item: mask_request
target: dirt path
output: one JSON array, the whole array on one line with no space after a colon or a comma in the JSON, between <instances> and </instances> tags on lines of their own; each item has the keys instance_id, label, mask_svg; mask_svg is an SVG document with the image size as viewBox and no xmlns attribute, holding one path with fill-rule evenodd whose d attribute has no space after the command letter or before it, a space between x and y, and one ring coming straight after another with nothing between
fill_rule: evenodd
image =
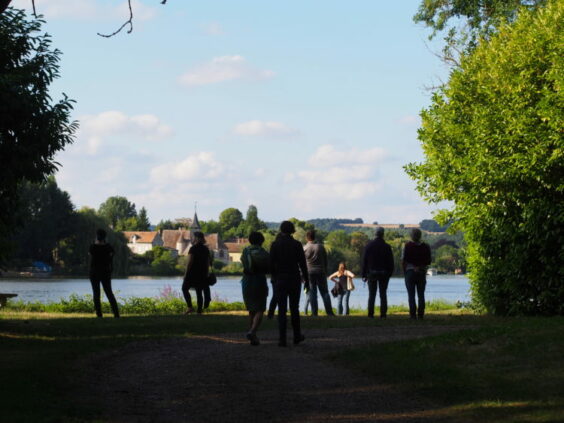
<instances>
[{"instance_id":1,"label":"dirt path","mask_svg":"<svg viewBox=\"0 0 564 423\"><path fill-rule=\"evenodd\" d=\"M97 388L88 395L97 398L106 422L388 422L436 421L436 417L426 420L425 405L412 398L405 398L390 387L333 365L322 357L328 353L353 345L422 337L460 329L460 327L438 326L379 327L308 330L304 344L283 348L277 347L277 333L273 331L260 332L261 346L251 348L241 333L134 343L119 350L92 358L89 364L89 385Z\"/></svg>"}]
</instances>

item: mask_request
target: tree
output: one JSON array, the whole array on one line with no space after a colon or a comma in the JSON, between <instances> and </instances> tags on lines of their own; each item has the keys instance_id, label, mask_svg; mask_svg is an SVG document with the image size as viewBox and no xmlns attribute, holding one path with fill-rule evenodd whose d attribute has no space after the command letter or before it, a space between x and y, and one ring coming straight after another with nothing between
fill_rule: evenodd
<instances>
[{"instance_id":1,"label":"tree","mask_svg":"<svg viewBox=\"0 0 564 423\"><path fill-rule=\"evenodd\" d=\"M248 208L245 219L245 233L247 237L249 233L254 231L258 231L266 229L266 225L258 217L258 211L256 206L250 205Z\"/></svg>"},{"instance_id":2,"label":"tree","mask_svg":"<svg viewBox=\"0 0 564 423\"><path fill-rule=\"evenodd\" d=\"M345 249L350 248L351 241L351 237L343 230L335 230L337 231L330 232L326 238L326 243L330 245L332 249L333 248Z\"/></svg>"},{"instance_id":3,"label":"tree","mask_svg":"<svg viewBox=\"0 0 564 423\"><path fill-rule=\"evenodd\" d=\"M227 208L220 213L219 218L219 223L221 226L223 232L227 232L231 229L237 229L243 220L243 215L238 209L234 208Z\"/></svg>"},{"instance_id":4,"label":"tree","mask_svg":"<svg viewBox=\"0 0 564 423\"><path fill-rule=\"evenodd\" d=\"M446 33L444 38L445 44L442 53L442 59L451 65L460 66L459 58L460 54L470 51L475 48L480 38L489 38L503 22L514 22L521 8L528 8L533 10L545 4L547 0L422 0L417 13L413 18L416 23L422 23L433 30L429 38L433 39L438 33Z\"/></svg>"},{"instance_id":5,"label":"tree","mask_svg":"<svg viewBox=\"0 0 564 423\"><path fill-rule=\"evenodd\" d=\"M515 23L502 25L497 33L488 40L482 40L473 52L463 55L460 68L453 71L447 84L434 94L431 106L422 112L422 124L419 134L426 161L405 166L408 174L417 181L419 192L430 202L453 201L453 210L441 212L437 217L440 223L453 222L454 229L462 229L468 242L468 256L474 300L488 311L499 314L564 314L564 270L562 266L564 247L564 146L562 131L564 124L561 87L564 64L563 38L564 6L563 1L551 1L534 12L522 11Z\"/></svg>"},{"instance_id":6,"label":"tree","mask_svg":"<svg viewBox=\"0 0 564 423\"><path fill-rule=\"evenodd\" d=\"M124 196L111 196L103 203L99 206L98 214L106 220L107 224L114 228L116 228L119 221L125 220L129 218L136 218L137 216L135 204L131 203Z\"/></svg>"},{"instance_id":7,"label":"tree","mask_svg":"<svg viewBox=\"0 0 564 423\"><path fill-rule=\"evenodd\" d=\"M135 230L144 231L149 231L150 227L150 222L147 215L147 211L145 207L142 207L139 212L137 216L137 229Z\"/></svg>"},{"instance_id":8,"label":"tree","mask_svg":"<svg viewBox=\"0 0 564 423\"><path fill-rule=\"evenodd\" d=\"M54 177L50 176L44 183L35 184L27 182L20 184L20 195L21 205L18 212L24 222L22 227L16 232L12 239L13 245L15 246L14 255L20 262L27 261L40 260L50 264L54 264L53 252L59 241L72 233L74 216L74 207L67 192L60 190Z\"/></svg>"},{"instance_id":9,"label":"tree","mask_svg":"<svg viewBox=\"0 0 564 423\"><path fill-rule=\"evenodd\" d=\"M351 237L350 246L355 253L360 256L362 255L364 248L368 242L369 240L367 233L356 231L352 233L351 232Z\"/></svg>"},{"instance_id":10,"label":"tree","mask_svg":"<svg viewBox=\"0 0 564 423\"><path fill-rule=\"evenodd\" d=\"M442 226L438 224L435 220L431 219L423 219L419 224L419 225L422 231L423 230L430 232L443 232L447 229L448 225Z\"/></svg>"},{"instance_id":11,"label":"tree","mask_svg":"<svg viewBox=\"0 0 564 423\"><path fill-rule=\"evenodd\" d=\"M202 231L207 234L214 233L219 233L221 236L222 232L221 225L216 221L212 220L208 220L210 221L202 222L201 225Z\"/></svg>"},{"instance_id":12,"label":"tree","mask_svg":"<svg viewBox=\"0 0 564 423\"><path fill-rule=\"evenodd\" d=\"M63 99L53 104L49 92L49 86L59 75L60 50L51 50L51 39L49 35L40 33L44 21L37 19L27 21L23 11L9 9L0 15L0 155L2 162L0 169L0 207L3 211L0 215L0 264L5 260L9 251L8 239L16 227L22 223L18 216L19 188L24 181L40 183L49 175L54 173L58 165L54 160L55 155L73 141L74 134L78 126L76 122L70 122L70 115L73 101L63 94Z\"/></svg>"}]
</instances>

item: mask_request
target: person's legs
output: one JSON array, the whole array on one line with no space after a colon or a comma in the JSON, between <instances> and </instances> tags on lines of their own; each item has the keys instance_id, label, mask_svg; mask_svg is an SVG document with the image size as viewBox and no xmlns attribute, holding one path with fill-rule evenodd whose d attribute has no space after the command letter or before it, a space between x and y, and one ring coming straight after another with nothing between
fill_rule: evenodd
<instances>
[{"instance_id":1,"label":"person's legs","mask_svg":"<svg viewBox=\"0 0 564 423\"><path fill-rule=\"evenodd\" d=\"M294 339L294 343L301 342L301 326L299 310L299 303L301 291L301 284L299 280L292 282L288 287L289 304L290 308L292 328L293 328Z\"/></svg>"},{"instance_id":2,"label":"person's legs","mask_svg":"<svg viewBox=\"0 0 564 423\"><path fill-rule=\"evenodd\" d=\"M337 310L338 308L338 314L341 315L343 314L343 303L344 293L339 293L338 298L338 305Z\"/></svg>"},{"instance_id":3,"label":"person's legs","mask_svg":"<svg viewBox=\"0 0 564 423\"><path fill-rule=\"evenodd\" d=\"M185 280L182 285L182 292L188 307L188 312L192 312L193 310L191 295L190 295L188 283Z\"/></svg>"},{"instance_id":4,"label":"person's legs","mask_svg":"<svg viewBox=\"0 0 564 423\"><path fill-rule=\"evenodd\" d=\"M417 294L418 300L418 304L417 313L418 317L422 319L425 313L425 297L426 279L426 275L422 273L418 276L416 283Z\"/></svg>"},{"instance_id":5,"label":"person's legs","mask_svg":"<svg viewBox=\"0 0 564 423\"><path fill-rule=\"evenodd\" d=\"M352 291L346 290L345 295L344 293L345 300L344 313L345 315L349 315L349 300L351 292Z\"/></svg>"},{"instance_id":6,"label":"person's legs","mask_svg":"<svg viewBox=\"0 0 564 423\"><path fill-rule=\"evenodd\" d=\"M368 283L368 288L369 292L368 299L368 317L373 317L374 315L375 300L378 287L378 283L377 280L375 280L369 279L367 283Z\"/></svg>"},{"instance_id":7,"label":"person's legs","mask_svg":"<svg viewBox=\"0 0 564 423\"><path fill-rule=\"evenodd\" d=\"M203 305L204 309L207 309L209 306L211 302L211 295L210 286L206 284L203 290L204 299L204 303Z\"/></svg>"},{"instance_id":8,"label":"person's legs","mask_svg":"<svg viewBox=\"0 0 564 423\"><path fill-rule=\"evenodd\" d=\"M408 295L408 300L410 316L412 319L416 318L415 290L414 272L412 270L408 270L405 275L405 283Z\"/></svg>"},{"instance_id":9,"label":"person's legs","mask_svg":"<svg viewBox=\"0 0 564 423\"><path fill-rule=\"evenodd\" d=\"M196 290L197 306L197 313L200 314L202 313L203 309L203 294L204 288L202 287L196 287L195 290Z\"/></svg>"},{"instance_id":10,"label":"person's legs","mask_svg":"<svg viewBox=\"0 0 564 423\"><path fill-rule=\"evenodd\" d=\"M280 281L277 280L274 284L274 295L276 298L278 309L278 316L279 338L279 346L285 346L286 342L286 331L287 319L286 315L287 309L287 295L286 285L287 281L280 280Z\"/></svg>"},{"instance_id":11,"label":"person's legs","mask_svg":"<svg viewBox=\"0 0 564 423\"><path fill-rule=\"evenodd\" d=\"M331 302L330 295L328 291L327 280L325 275L320 275L319 279L317 282L317 286L319 290L320 295L323 301L325 309L327 315L332 316L334 315Z\"/></svg>"},{"instance_id":12,"label":"person's legs","mask_svg":"<svg viewBox=\"0 0 564 423\"><path fill-rule=\"evenodd\" d=\"M109 277L107 278L101 279L101 283L104 290L106 296L110 304L113 314L115 318L119 318L119 311L117 303L111 287L111 278Z\"/></svg>"},{"instance_id":13,"label":"person's legs","mask_svg":"<svg viewBox=\"0 0 564 423\"><path fill-rule=\"evenodd\" d=\"M256 334L260 325L261 324L264 312L260 311L256 312L254 312L253 319L252 318L251 332L255 334Z\"/></svg>"},{"instance_id":14,"label":"person's legs","mask_svg":"<svg viewBox=\"0 0 564 423\"><path fill-rule=\"evenodd\" d=\"M310 289L308 293L308 296L311 308L312 316L318 316L318 301L317 297L318 285L318 275L314 274L309 274L309 285Z\"/></svg>"},{"instance_id":15,"label":"person's legs","mask_svg":"<svg viewBox=\"0 0 564 423\"><path fill-rule=\"evenodd\" d=\"M269 305L267 317L270 319L272 319L275 313L277 305L276 293L275 288L274 282L272 282L272 296Z\"/></svg>"},{"instance_id":16,"label":"person's legs","mask_svg":"<svg viewBox=\"0 0 564 423\"><path fill-rule=\"evenodd\" d=\"M100 281L98 278L92 277L91 276L90 281L92 286L93 294L93 299L95 311L97 317L102 317L101 303L100 298Z\"/></svg>"},{"instance_id":17,"label":"person's legs","mask_svg":"<svg viewBox=\"0 0 564 423\"><path fill-rule=\"evenodd\" d=\"M386 318L387 312L387 290L389 282L389 277L383 277L378 280L378 284L380 291L379 295L380 297L380 317L382 318Z\"/></svg>"}]
</instances>

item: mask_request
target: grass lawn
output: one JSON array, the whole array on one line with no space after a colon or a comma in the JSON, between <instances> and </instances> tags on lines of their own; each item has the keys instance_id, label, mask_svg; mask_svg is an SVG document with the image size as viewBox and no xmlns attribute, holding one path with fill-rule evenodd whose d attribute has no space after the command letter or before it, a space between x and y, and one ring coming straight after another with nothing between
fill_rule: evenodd
<instances>
[{"instance_id":1,"label":"grass lawn","mask_svg":"<svg viewBox=\"0 0 564 423\"><path fill-rule=\"evenodd\" d=\"M429 413L430 418L451 417L456 421L471 422L564 422L564 318L494 318L483 316L463 318L477 328L422 339L381 344L347 350L329 358L340 365L350 367L383 383L393 385L409 395L416 395L426 399L437 408ZM444 319L435 317L425 323L433 324Z\"/></svg>"},{"instance_id":2,"label":"grass lawn","mask_svg":"<svg viewBox=\"0 0 564 423\"><path fill-rule=\"evenodd\" d=\"M333 318L303 318L304 329L317 328L392 325L459 325L475 329L419 340L382 344L351 350L329 357L336 365L352 367L385 383L395 385L410 394L426 398L435 405L441 405L441 413L470 421L557 421L564 413L564 318L497 319L483 316L462 315L454 309L451 314L441 311L433 312L424 322L411 322L403 315L395 314L385 321L368 319L363 315ZM76 374L80 372L80 359L94 353L117 348L132 341L242 331L246 329L247 319L243 312L231 312L192 316L171 315L157 316L127 315L119 319L96 319L89 314L1 311L0 320L0 422L65 422L96 421L96 410L68 402L66 394L78 388ZM263 329L275 329L275 321L265 321Z\"/></svg>"}]
</instances>

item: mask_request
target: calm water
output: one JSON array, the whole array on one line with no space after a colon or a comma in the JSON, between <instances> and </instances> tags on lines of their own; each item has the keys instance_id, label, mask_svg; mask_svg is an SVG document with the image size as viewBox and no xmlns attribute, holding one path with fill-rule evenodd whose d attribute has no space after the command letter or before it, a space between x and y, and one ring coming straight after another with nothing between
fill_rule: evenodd
<instances>
[{"instance_id":1,"label":"calm water","mask_svg":"<svg viewBox=\"0 0 564 423\"><path fill-rule=\"evenodd\" d=\"M0 279L0 292L18 294L17 298L26 301L55 302L72 294L82 295L91 293L90 282L86 279L62 279L30 280ZM182 281L180 277L173 278L167 277L132 277L125 279L114 279L112 283L114 292L118 298L135 297L157 297L166 285L170 285L173 290L180 292ZM426 300L442 299L452 302L469 300L469 284L466 276L440 275L427 278ZM236 277L218 278L217 284L211 288L212 298L218 298L227 302L242 301L240 278ZM391 278L388 290L388 301L390 305L407 304L407 296L403 278ZM368 293L367 287L360 278L354 280L356 288L350 295L350 306L366 308ZM302 294L302 306L305 300ZM333 283L329 281L329 288Z\"/></svg>"}]
</instances>

